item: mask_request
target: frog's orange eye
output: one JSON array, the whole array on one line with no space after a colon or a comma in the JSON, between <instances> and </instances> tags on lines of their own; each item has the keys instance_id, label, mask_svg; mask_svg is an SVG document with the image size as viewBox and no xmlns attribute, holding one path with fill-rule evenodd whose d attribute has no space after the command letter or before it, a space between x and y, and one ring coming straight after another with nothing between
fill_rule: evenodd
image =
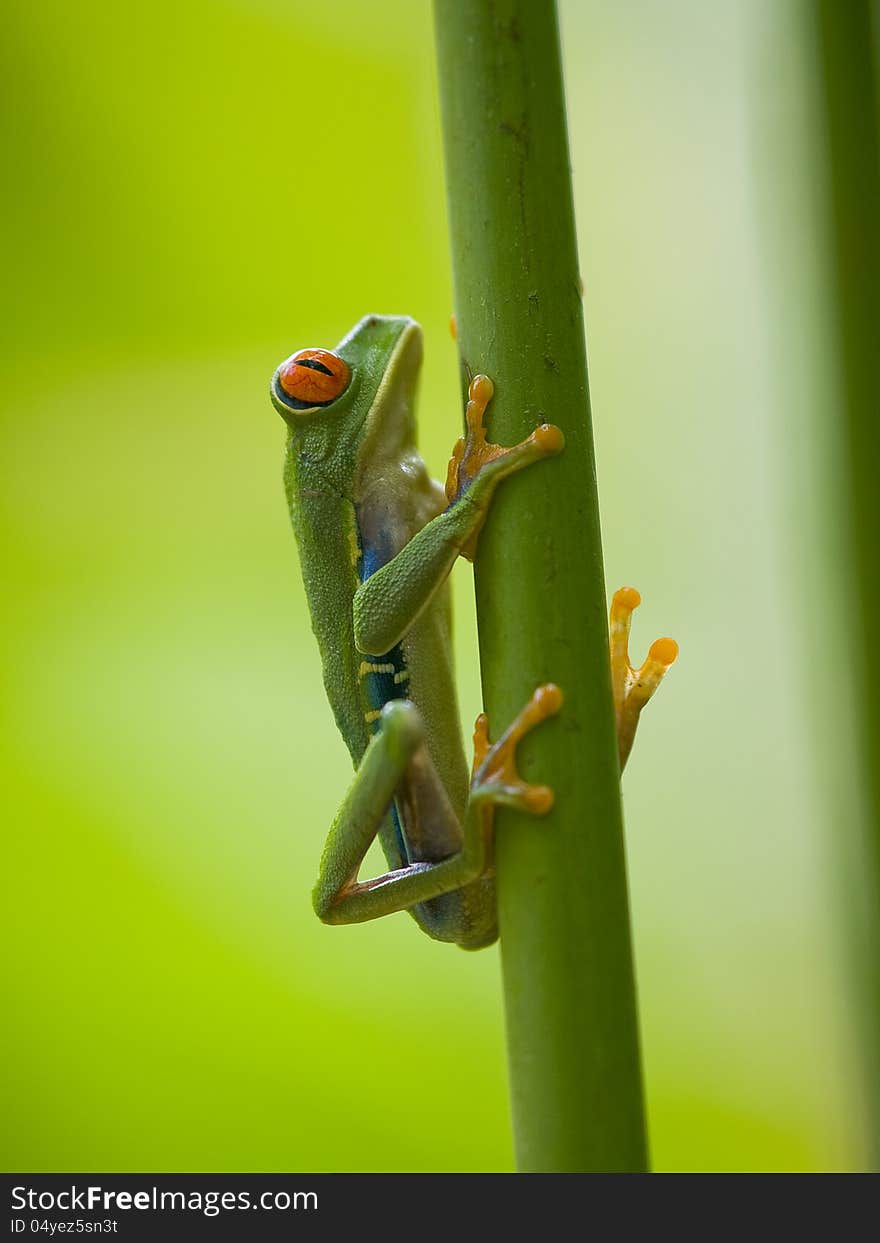
<instances>
[{"instance_id":1,"label":"frog's orange eye","mask_svg":"<svg viewBox=\"0 0 880 1243\"><path fill-rule=\"evenodd\" d=\"M296 353L279 368L278 381L281 388L296 408L304 409L330 404L344 392L350 380L350 369L342 358L330 351L319 349L305 349Z\"/></svg>"}]
</instances>

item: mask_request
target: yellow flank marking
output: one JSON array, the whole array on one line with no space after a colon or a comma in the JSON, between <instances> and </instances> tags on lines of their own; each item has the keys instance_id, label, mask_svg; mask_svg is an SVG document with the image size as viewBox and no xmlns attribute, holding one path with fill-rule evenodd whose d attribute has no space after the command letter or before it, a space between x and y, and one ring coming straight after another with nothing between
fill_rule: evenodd
<instances>
[{"instance_id":1,"label":"yellow flank marking","mask_svg":"<svg viewBox=\"0 0 880 1243\"><path fill-rule=\"evenodd\" d=\"M362 661L358 670L358 677L361 678L371 673L394 673L395 668L394 664L389 662L385 663Z\"/></svg>"},{"instance_id":2,"label":"yellow flank marking","mask_svg":"<svg viewBox=\"0 0 880 1243\"><path fill-rule=\"evenodd\" d=\"M394 674L394 683L398 685L409 680L410 674L408 668Z\"/></svg>"},{"instance_id":3,"label":"yellow flank marking","mask_svg":"<svg viewBox=\"0 0 880 1243\"><path fill-rule=\"evenodd\" d=\"M364 714L364 719L366 723L371 723L377 720L381 717L382 713L380 709L379 709L369 711Z\"/></svg>"},{"instance_id":4,"label":"yellow flank marking","mask_svg":"<svg viewBox=\"0 0 880 1243\"><path fill-rule=\"evenodd\" d=\"M361 555L361 550L358 542L357 531L356 527L353 521L348 531L349 546L351 563L354 568L356 566Z\"/></svg>"}]
</instances>

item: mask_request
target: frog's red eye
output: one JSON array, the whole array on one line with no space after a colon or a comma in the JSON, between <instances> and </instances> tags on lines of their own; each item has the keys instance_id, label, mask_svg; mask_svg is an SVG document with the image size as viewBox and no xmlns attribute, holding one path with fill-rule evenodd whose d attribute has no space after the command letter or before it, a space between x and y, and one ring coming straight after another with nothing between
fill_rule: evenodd
<instances>
[{"instance_id":1,"label":"frog's red eye","mask_svg":"<svg viewBox=\"0 0 880 1243\"><path fill-rule=\"evenodd\" d=\"M282 390L299 408L327 405L339 397L346 388L350 379L350 369L342 358L330 351L319 349L304 349L294 355L279 367L278 381Z\"/></svg>"}]
</instances>

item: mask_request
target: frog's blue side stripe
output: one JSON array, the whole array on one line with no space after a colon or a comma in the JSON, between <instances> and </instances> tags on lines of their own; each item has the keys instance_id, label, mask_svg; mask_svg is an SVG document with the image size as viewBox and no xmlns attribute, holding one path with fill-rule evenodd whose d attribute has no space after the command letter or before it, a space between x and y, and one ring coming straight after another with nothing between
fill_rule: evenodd
<instances>
[{"instance_id":1,"label":"frog's blue side stripe","mask_svg":"<svg viewBox=\"0 0 880 1243\"><path fill-rule=\"evenodd\" d=\"M365 698L371 710L379 712L389 700L407 698L408 672L402 645L398 644L388 652L370 659L370 663L380 667L382 671L371 671L365 674L363 681ZM360 566L362 582L389 560L389 551L382 547L383 542L377 545L362 545L362 556ZM390 807L402 865L412 861L408 843L402 824L396 801ZM377 732L381 722L376 718L371 723L371 732Z\"/></svg>"}]
</instances>

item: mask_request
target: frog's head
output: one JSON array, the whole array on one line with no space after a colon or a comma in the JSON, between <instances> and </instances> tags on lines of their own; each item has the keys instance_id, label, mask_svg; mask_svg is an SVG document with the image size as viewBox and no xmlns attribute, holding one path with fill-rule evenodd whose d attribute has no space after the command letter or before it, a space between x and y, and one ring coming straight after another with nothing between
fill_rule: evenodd
<instances>
[{"instance_id":1,"label":"frog's head","mask_svg":"<svg viewBox=\"0 0 880 1243\"><path fill-rule=\"evenodd\" d=\"M392 451L414 438L413 413L415 391L422 354L422 334L418 323L407 317L370 315L361 320L333 351L311 348L297 351L278 367L271 381L271 400L288 425L299 452L317 462L345 464L350 468L377 444Z\"/></svg>"}]
</instances>

